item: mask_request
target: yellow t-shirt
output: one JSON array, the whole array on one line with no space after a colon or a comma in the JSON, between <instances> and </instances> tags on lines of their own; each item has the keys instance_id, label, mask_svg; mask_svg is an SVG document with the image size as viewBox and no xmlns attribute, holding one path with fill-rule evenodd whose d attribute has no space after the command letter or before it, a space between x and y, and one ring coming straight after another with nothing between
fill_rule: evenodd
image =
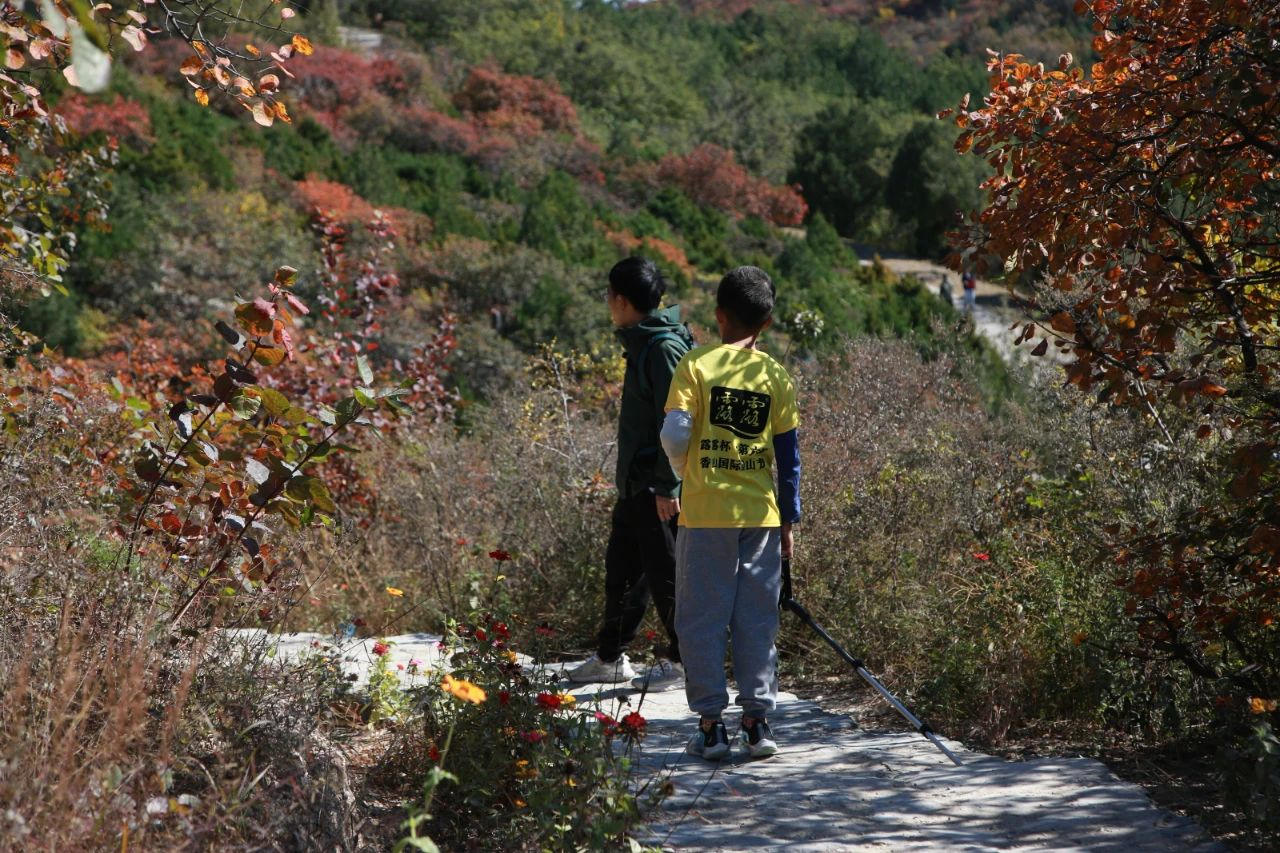
<instances>
[{"instance_id":1,"label":"yellow t-shirt","mask_svg":"<svg viewBox=\"0 0 1280 853\"><path fill-rule=\"evenodd\" d=\"M682 410L691 414L693 425L682 489L679 525L696 528L779 527L781 522L773 481L773 436L798 428L799 423L794 384L785 369L767 353L728 344L699 345L686 354L677 366L665 405L666 411Z\"/></svg>"}]
</instances>

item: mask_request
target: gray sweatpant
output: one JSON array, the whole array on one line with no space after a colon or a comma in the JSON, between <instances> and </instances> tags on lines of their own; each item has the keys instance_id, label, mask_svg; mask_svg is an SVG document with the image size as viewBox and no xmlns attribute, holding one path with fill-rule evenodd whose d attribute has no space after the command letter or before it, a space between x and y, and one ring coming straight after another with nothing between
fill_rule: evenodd
<instances>
[{"instance_id":1,"label":"gray sweatpant","mask_svg":"<svg viewBox=\"0 0 1280 853\"><path fill-rule=\"evenodd\" d=\"M728 637L732 633L734 677L740 690L736 701L747 715L763 716L775 708L777 691L777 657L775 640L779 624L778 606L781 583L780 533L778 528L688 528L680 526L676 543L676 626L686 678L686 692L690 710L707 717L717 717L730 704L724 666Z\"/></svg>"}]
</instances>

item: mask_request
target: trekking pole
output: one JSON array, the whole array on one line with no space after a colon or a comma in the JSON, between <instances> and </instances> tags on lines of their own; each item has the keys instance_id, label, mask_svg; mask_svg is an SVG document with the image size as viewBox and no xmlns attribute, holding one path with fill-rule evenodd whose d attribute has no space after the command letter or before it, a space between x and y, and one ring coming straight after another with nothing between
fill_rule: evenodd
<instances>
[{"instance_id":1,"label":"trekking pole","mask_svg":"<svg viewBox=\"0 0 1280 853\"><path fill-rule=\"evenodd\" d=\"M909 723L915 731L924 736L957 766L962 766L961 760L939 740L932 728L913 714L868 671L861 660L853 656L838 643L822 626L818 624L803 606L792 597L790 558L784 558L782 562L783 582L780 606L794 613L836 651L838 655L853 667L857 673Z\"/></svg>"}]
</instances>

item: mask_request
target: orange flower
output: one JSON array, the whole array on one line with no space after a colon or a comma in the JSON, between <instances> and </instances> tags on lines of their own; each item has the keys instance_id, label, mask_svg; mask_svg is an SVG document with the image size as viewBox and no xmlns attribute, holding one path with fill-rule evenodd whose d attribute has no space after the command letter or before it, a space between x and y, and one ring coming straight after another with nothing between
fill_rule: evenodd
<instances>
[{"instance_id":1,"label":"orange flower","mask_svg":"<svg viewBox=\"0 0 1280 853\"><path fill-rule=\"evenodd\" d=\"M441 683L442 689L461 700L478 704L483 703L487 697L483 689L468 681L454 678L450 675L445 675Z\"/></svg>"},{"instance_id":2,"label":"orange flower","mask_svg":"<svg viewBox=\"0 0 1280 853\"><path fill-rule=\"evenodd\" d=\"M387 593L388 594L394 597L403 597L404 593L401 589L389 586L385 588Z\"/></svg>"},{"instance_id":3,"label":"orange flower","mask_svg":"<svg viewBox=\"0 0 1280 853\"><path fill-rule=\"evenodd\" d=\"M1072 636L1072 641L1074 645L1078 646L1084 643L1087 637L1087 632L1081 630L1076 632Z\"/></svg>"},{"instance_id":4,"label":"orange flower","mask_svg":"<svg viewBox=\"0 0 1280 853\"><path fill-rule=\"evenodd\" d=\"M1260 714L1274 712L1280 704L1274 699L1265 699L1257 697L1249 697L1249 703L1250 711L1254 714Z\"/></svg>"}]
</instances>

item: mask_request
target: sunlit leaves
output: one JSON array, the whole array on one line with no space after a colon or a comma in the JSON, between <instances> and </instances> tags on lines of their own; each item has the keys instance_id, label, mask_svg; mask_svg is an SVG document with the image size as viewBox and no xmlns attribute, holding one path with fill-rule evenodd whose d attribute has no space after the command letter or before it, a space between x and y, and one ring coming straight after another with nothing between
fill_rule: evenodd
<instances>
[{"instance_id":1,"label":"sunlit leaves","mask_svg":"<svg viewBox=\"0 0 1280 853\"><path fill-rule=\"evenodd\" d=\"M235 316L238 323L250 336L269 336L273 328L272 316L274 312L266 310L255 302L240 303L235 310Z\"/></svg>"},{"instance_id":2,"label":"sunlit leaves","mask_svg":"<svg viewBox=\"0 0 1280 853\"><path fill-rule=\"evenodd\" d=\"M169 557L214 567L195 576L182 573L174 577L187 596L175 622L204 594L232 598L270 580L276 558L270 545L268 516L289 526L329 522L339 508L323 473L355 448L337 441L339 434L373 425L372 415L380 410L385 418L406 410L403 387L377 393L372 386L378 377L372 363L362 353L355 362L356 384L331 407L311 401L296 404L277 381L288 387L288 376L274 376L287 365L281 348L262 339L288 331L293 321L289 306L303 304L285 289L296 283L297 270L282 266L267 285L268 295L242 301L236 307L236 320L243 332L222 321L213 328L231 352L222 362L222 370L210 378L212 393L194 392L165 407L166 419L172 431L165 442L146 440L134 456L129 473L135 482L127 490L135 503L125 511L136 542L156 537ZM117 381L119 398L141 419L148 417L149 404Z\"/></svg>"},{"instance_id":3,"label":"sunlit leaves","mask_svg":"<svg viewBox=\"0 0 1280 853\"><path fill-rule=\"evenodd\" d=\"M1228 667L1257 673L1235 684L1280 677L1272 638L1256 630L1280 601L1280 541L1264 532L1278 527L1276 489L1280 484L1280 325L1280 213L1276 183L1280 144L1275 127L1280 68L1274 60L1280 29L1274 3L1255 0L1223 3L1080 0L1076 9L1095 20L1097 62L1086 74L1064 55L1053 72L1013 54L991 56L991 92L975 110L961 105L957 149L974 151L992 166L985 210L963 232L964 248L953 261L1008 274L1012 282L1047 285L1036 294L1047 332L1069 353L1065 380L1112 406L1131 406L1157 423L1172 447L1181 439L1166 422L1176 406L1185 430L1221 459L1213 500L1185 509L1164 529L1126 531L1122 558L1127 607L1143 636L1206 677L1225 677ZM1231 648L1231 655L1210 661L1209 648Z\"/></svg>"}]
</instances>

